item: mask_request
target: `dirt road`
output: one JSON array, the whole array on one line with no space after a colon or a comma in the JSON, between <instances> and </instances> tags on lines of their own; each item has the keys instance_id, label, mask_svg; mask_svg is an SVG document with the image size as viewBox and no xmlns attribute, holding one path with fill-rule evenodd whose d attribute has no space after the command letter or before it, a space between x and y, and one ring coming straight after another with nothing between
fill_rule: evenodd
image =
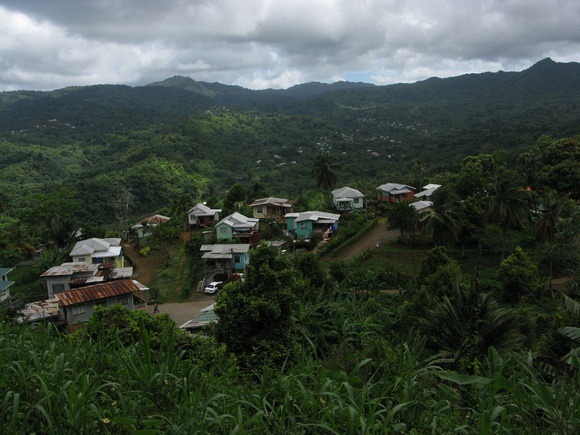
<instances>
[{"instance_id":1,"label":"dirt road","mask_svg":"<svg viewBox=\"0 0 580 435\"><path fill-rule=\"evenodd\" d=\"M179 303L175 302L163 303L158 306L160 314L167 314L176 322L177 326L180 326L186 322L202 314L201 310L214 303L214 297L203 293L196 293L193 297L194 301L182 302ZM148 313L153 314L154 306L153 304L148 304L146 310Z\"/></svg>"},{"instance_id":2,"label":"dirt road","mask_svg":"<svg viewBox=\"0 0 580 435\"><path fill-rule=\"evenodd\" d=\"M351 260L367 249L376 249L377 242L381 246L384 244L396 241L400 234L399 230L388 230L387 222L378 222L370 231L354 242L344 250L340 251L338 255L331 254L325 258L325 261L331 261L339 259L344 260Z\"/></svg>"}]
</instances>

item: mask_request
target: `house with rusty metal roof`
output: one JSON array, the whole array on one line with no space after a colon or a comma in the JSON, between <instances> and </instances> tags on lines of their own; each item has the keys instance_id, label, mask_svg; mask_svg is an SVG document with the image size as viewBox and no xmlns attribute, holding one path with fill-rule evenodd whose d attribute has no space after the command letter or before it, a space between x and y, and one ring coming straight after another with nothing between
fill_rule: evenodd
<instances>
[{"instance_id":1,"label":"house with rusty metal roof","mask_svg":"<svg viewBox=\"0 0 580 435\"><path fill-rule=\"evenodd\" d=\"M52 267L40 275L44 281L48 292L48 297L51 298L57 293L85 286L104 282L117 279L126 279L131 277L133 272L133 267L114 268L112 263L103 263L97 264L82 262L68 262L60 265Z\"/></svg>"},{"instance_id":2,"label":"house with rusty metal roof","mask_svg":"<svg viewBox=\"0 0 580 435\"><path fill-rule=\"evenodd\" d=\"M61 315L69 325L87 321L93 313L97 306L109 307L118 304L120 304L130 309L136 309L145 307L145 303L140 296L142 290L147 288L141 284L133 280L118 280L84 287L59 293L55 296L59 305Z\"/></svg>"},{"instance_id":3,"label":"house with rusty metal roof","mask_svg":"<svg viewBox=\"0 0 580 435\"><path fill-rule=\"evenodd\" d=\"M33 323L41 321L50 321L57 322L60 318L60 311L58 301L55 297L50 299L28 303L22 308L18 310L15 320L18 324L22 324Z\"/></svg>"},{"instance_id":4,"label":"house with rusty metal roof","mask_svg":"<svg viewBox=\"0 0 580 435\"><path fill-rule=\"evenodd\" d=\"M168 222L171 218L160 214L156 214L143 219L142 220L130 228L134 231L138 238L142 238L150 236L152 233L153 228L154 228L161 224Z\"/></svg>"},{"instance_id":5,"label":"house with rusty metal roof","mask_svg":"<svg viewBox=\"0 0 580 435\"><path fill-rule=\"evenodd\" d=\"M8 280L7 275L14 269L10 268L0 268L0 302L7 300L10 296L9 287L15 282Z\"/></svg>"},{"instance_id":6,"label":"house with rusty metal roof","mask_svg":"<svg viewBox=\"0 0 580 435\"><path fill-rule=\"evenodd\" d=\"M249 205L253 211L253 217L257 219L264 219L273 217L276 218L283 218L284 215L293 211L293 207L294 201L284 198L269 197L267 198L263 198L257 199Z\"/></svg>"},{"instance_id":7,"label":"house with rusty metal roof","mask_svg":"<svg viewBox=\"0 0 580 435\"><path fill-rule=\"evenodd\" d=\"M77 242L73 248L69 255L73 262L99 263L108 262L114 262L116 267L124 267L124 260L121 245L121 238L107 238L103 239L97 238L92 238Z\"/></svg>"}]
</instances>

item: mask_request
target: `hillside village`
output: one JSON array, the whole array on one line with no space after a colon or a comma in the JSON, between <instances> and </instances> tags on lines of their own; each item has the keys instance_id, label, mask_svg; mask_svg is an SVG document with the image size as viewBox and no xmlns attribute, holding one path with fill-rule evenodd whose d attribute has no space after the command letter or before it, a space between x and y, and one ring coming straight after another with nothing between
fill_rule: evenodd
<instances>
[{"instance_id":1,"label":"hillside village","mask_svg":"<svg viewBox=\"0 0 580 435\"><path fill-rule=\"evenodd\" d=\"M108 85L41 93L6 93L0 106L0 182L0 367L0 426L8 433L501 433L578 433L580 429L580 293L578 283L580 259L580 137L578 133L578 66L546 60L521 73L486 74L388 87L345 85L343 91L311 84L317 95L297 97L301 90L256 92L217 84L195 84L194 91L175 87L178 79L144 88Z\"/></svg>"},{"instance_id":2,"label":"hillside village","mask_svg":"<svg viewBox=\"0 0 580 435\"><path fill-rule=\"evenodd\" d=\"M321 211L294 211L294 200L274 197L259 198L249 204L253 217L247 217L237 211L221 219L222 209L214 209L200 202L187 211L188 232L200 232L207 243L199 247L204 274L195 289L201 291L212 282L225 283L243 277L244 269L250 263L251 248L256 247L260 241L279 248L284 252L296 243L312 243L312 247L325 244L339 233L340 213L363 212L366 206L365 195L356 189L347 186L331 191L332 203L336 213ZM126 265L121 238L93 238L78 241L67 255L70 261L52 267L39 275L47 292L47 299L29 303L17 312L17 321L21 323L52 321L72 327L88 321L96 307L106 307L119 304L131 309L145 309L147 301L156 302L148 294L148 288L133 277L133 267ZM388 204L406 203L420 213L427 213L433 204L429 199L441 185L429 184L416 194L414 187L396 183L388 183L377 187L377 200ZM130 227L125 238L138 243L152 236L154 229L169 222L172 218L155 213ZM268 232L269 240L260 238L260 222L267 225L278 224L278 233ZM3 301L10 303L10 294L7 285L3 292ZM3 269L5 280L9 269Z\"/></svg>"}]
</instances>

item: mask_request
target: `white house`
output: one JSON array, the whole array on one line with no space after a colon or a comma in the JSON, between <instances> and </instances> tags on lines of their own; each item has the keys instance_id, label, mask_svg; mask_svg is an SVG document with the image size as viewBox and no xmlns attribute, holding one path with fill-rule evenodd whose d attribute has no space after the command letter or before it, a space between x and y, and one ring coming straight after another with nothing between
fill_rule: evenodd
<instances>
[{"instance_id":1,"label":"white house","mask_svg":"<svg viewBox=\"0 0 580 435\"><path fill-rule=\"evenodd\" d=\"M348 187L344 187L332 191L333 199L333 204L335 205L336 209L341 211L361 209L364 206L363 201L364 195L359 191L355 189Z\"/></svg>"},{"instance_id":2,"label":"white house","mask_svg":"<svg viewBox=\"0 0 580 435\"><path fill-rule=\"evenodd\" d=\"M408 204L415 209L415 210L421 214L424 213L428 212L431 207L433 206L433 202L429 201L418 201Z\"/></svg>"},{"instance_id":3,"label":"white house","mask_svg":"<svg viewBox=\"0 0 580 435\"><path fill-rule=\"evenodd\" d=\"M219 221L219 214L223 210L219 209L212 209L204 204L203 203L199 203L188 211L188 219L189 225L194 226L202 227L207 226L212 226Z\"/></svg>"},{"instance_id":4,"label":"white house","mask_svg":"<svg viewBox=\"0 0 580 435\"><path fill-rule=\"evenodd\" d=\"M435 191L441 187L441 185L437 184L429 184L425 186L424 185L422 191L416 194L415 195L415 199L419 200L430 201L432 196Z\"/></svg>"},{"instance_id":5,"label":"white house","mask_svg":"<svg viewBox=\"0 0 580 435\"><path fill-rule=\"evenodd\" d=\"M100 263L107 262L114 262L116 267L124 267L124 259L123 257L120 238L107 238L103 239L97 238L92 238L77 242L73 248L69 255L73 262Z\"/></svg>"}]
</instances>

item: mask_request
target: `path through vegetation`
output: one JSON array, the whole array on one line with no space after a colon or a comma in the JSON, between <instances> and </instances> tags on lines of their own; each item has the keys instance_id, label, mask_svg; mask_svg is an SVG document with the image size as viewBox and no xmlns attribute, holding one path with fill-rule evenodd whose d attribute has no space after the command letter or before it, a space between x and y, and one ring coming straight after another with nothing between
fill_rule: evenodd
<instances>
[{"instance_id":1,"label":"path through vegetation","mask_svg":"<svg viewBox=\"0 0 580 435\"><path fill-rule=\"evenodd\" d=\"M376 249L377 245L382 246L387 243L396 241L400 234L399 230L389 230L386 221L379 221L370 231L363 235L357 240L351 243L346 249L342 250L336 255L332 253L324 259L327 261L339 260L351 260L367 249Z\"/></svg>"}]
</instances>

